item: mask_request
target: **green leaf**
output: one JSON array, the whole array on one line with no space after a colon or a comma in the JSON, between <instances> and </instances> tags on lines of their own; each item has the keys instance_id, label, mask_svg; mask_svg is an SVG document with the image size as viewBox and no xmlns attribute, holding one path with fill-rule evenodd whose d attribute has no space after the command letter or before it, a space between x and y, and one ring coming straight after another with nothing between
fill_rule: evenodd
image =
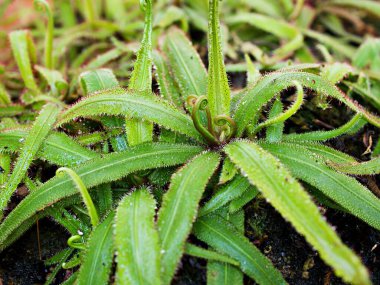
<instances>
[{"instance_id":1,"label":"green leaf","mask_svg":"<svg viewBox=\"0 0 380 285\"><path fill-rule=\"evenodd\" d=\"M317 131L309 132L298 134L296 133L284 135L283 138L284 141L325 141L346 134L351 134L355 133L361 129L366 123L362 118L361 114L356 114L352 119L345 124L335 129L327 131Z\"/></svg>"},{"instance_id":2,"label":"green leaf","mask_svg":"<svg viewBox=\"0 0 380 285\"><path fill-rule=\"evenodd\" d=\"M200 210L198 216L200 217L208 214L222 207L227 204L234 199L242 195L248 189L250 185L247 179L238 174L231 182L220 188L204 206Z\"/></svg>"},{"instance_id":3,"label":"green leaf","mask_svg":"<svg viewBox=\"0 0 380 285\"><path fill-rule=\"evenodd\" d=\"M226 262L212 262L208 261L207 266L207 285L227 285L231 284L238 285L243 285L244 277L242 272L239 267L239 263L234 266ZM223 217L234 225L238 231L244 235L244 219L245 219L243 210L232 215L229 214L227 208L225 208L220 210L222 217Z\"/></svg>"},{"instance_id":4,"label":"green leaf","mask_svg":"<svg viewBox=\"0 0 380 285\"><path fill-rule=\"evenodd\" d=\"M8 174L10 173L11 162L11 158L9 154L0 153L0 188L6 182L8 178Z\"/></svg>"},{"instance_id":5,"label":"green leaf","mask_svg":"<svg viewBox=\"0 0 380 285\"><path fill-rule=\"evenodd\" d=\"M168 32L163 41L163 50L171 66L172 74L180 89L183 98L185 99L190 95L194 95L201 96L206 94L207 88L207 73L199 55L194 48L191 43L182 31L176 28L172 28Z\"/></svg>"},{"instance_id":6,"label":"green leaf","mask_svg":"<svg viewBox=\"0 0 380 285\"><path fill-rule=\"evenodd\" d=\"M104 90L110 89L120 86L115 76L112 71L112 70L103 68L105 69L98 69L81 73L79 78L80 84L84 92L84 94L89 95L99 91Z\"/></svg>"},{"instance_id":7,"label":"green leaf","mask_svg":"<svg viewBox=\"0 0 380 285\"><path fill-rule=\"evenodd\" d=\"M237 172L237 170L235 166L228 157L227 159L224 159L222 169L219 180L219 184L223 184L233 179L235 176Z\"/></svg>"},{"instance_id":8,"label":"green leaf","mask_svg":"<svg viewBox=\"0 0 380 285\"><path fill-rule=\"evenodd\" d=\"M58 96L65 92L66 92L67 88L68 88L68 84L64 78L63 77L62 73L56 70L52 70L39 66L35 66L35 68L43 77L49 85L51 93L54 96Z\"/></svg>"},{"instance_id":9,"label":"green leaf","mask_svg":"<svg viewBox=\"0 0 380 285\"><path fill-rule=\"evenodd\" d=\"M253 116L258 113L265 104L284 89L285 89L293 85L294 80L298 82L305 87L315 90L325 96L330 96L346 104L347 106L363 116L368 121L375 126L380 127L380 118L367 111L330 83L319 76L311 73L303 72L291 72L274 72L264 77L252 88L247 89L237 98L238 104L233 117L238 126L238 135L242 134L245 128Z\"/></svg>"},{"instance_id":10,"label":"green leaf","mask_svg":"<svg viewBox=\"0 0 380 285\"><path fill-rule=\"evenodd\" d=\"M152 87L152 0L144 0L139 4L143 5L143 9L145 13L144 30L141 46L137 54L137 59L129 83L128 89L134 91L144 91L150 94ZM129 118L129 114L126 114L128 119L125 126L127 135L128 144L131 146L146 142L150 142L154 139L152 137L153 131L153 123L139 120L133 117Z\"/></svg>"},{"instance_id":11,"label":"green leaf","mask_svg":"<svg viewBox=\"0 0 380 285\"><path fill-rule=\"evenodd\" d=\"M154 64L156 72L155 76L159 86L161 96L168 101L174 104L177 108L182 109L183 107L183 103L178 90L175 84L174 79L170 72L168 62L165 60L164 55L157 51L153 53Z\"/></svg>"},{"instance_id":12,"label":"green leaf","mask_svg":"<svg viewBox=\"0 0 380 285\"><path fill-rule=\"evenodd\" d=\"M251 278L260 284L287 284L285 280L282 278L281 273L274 268L272 264L251 242L230 223L218 215L212 214L198 219L194 226L193 231L198 238L214 248L218 251L231 257L239 262L241 270Z\"/></svg>"},{"instance_id":13,"label":"green leaf","mask_svg":"<svg viewBox=\"0 0 380 285\"><path fill-rule=\"evenodd\" d=\"M359 163L358 162L347 164L339 164L332 162L327 162L329 166L333 167L335 169L340 172L355 175L371 175L380 174L380 157L378 157L365 162Z\"/></svg>"},{"instance_id":14,"label":"green leaf","mask_svg":"<svg viewBox=\"0 0 380 285\"><path fill-rule=\"evenodd\" d=\"M10 103L11 105L11 99L9 94L2 83L0 81L0 106L4 105L5 106L9 105Z\"/></svg>"},{"instance_id":15,"label":"green leaf","mask_svg":"<svg viewBox=\"0 0 380 285\"><path fill-rule=\"evenodd\" d=\"M155 96L146 94L141 94L121 89L112 89L114 90L103 91L91 96L85 98L61 114L58 124L59 126L77 117L85 117L104 114L111 115L117 115L128 114L129 117L133 117L141 120L152 121L164 127L196 139L202 141L200 134L196 131L190 118L169 104Z\"/></svg>"},{"instance_id":16,"label":"green leaf","mask_svg":"<svg viewBox=\"0 0 380 285\"><path fill-rule=\"evenodd\" d=\"M266 139L270 142L276 142L281 141L283 133L284 126L284 122L281 122L271 125L266 128ZM274 102L270 110L269 114L268 119L271 119L276 117L282 113L283 109L283 105L279 97Z\"/></svg>"},{"instance_id":17,"label":"green leaf","mask_svg":"<svg viewBox=\"0 0 380 285\"><path fill-rule=\"evenodd\" d=\"M202 258L207 260L223 262L238 266L239 264L237 261L217 252L205 249L189 243L186 243L185 248L185 253L188 255L195 257Z\"/></svg>"},{"instance_id":18,"label":"green leaf","mask_svg":"<svg viewBox=\"0 0 380 285\"><path fill-rule=\"evenodd\" d=\"M160 275L160 261L161 257L158 233L155 227L154 219L155 215L156 203L154 199L147 189L140 189L127 196L121 201L117 210L115 230L115 242L117 253L117 265L116 284L157 285L161 284Z\"/></svg>"},{"instance_id":19,"label":"green leaf","mask_svg":"<svg viewBox=\"0 0 380 285\"><path fill-rule=\"evenodd\" d=\"M324 194L347 210L351 213L377 229L380 229L380 200L365 187L353 178L337 172L325 164L329 159L315 154L300 144L283 143L279 144L271 144L261 143L262 146L276 156L284 163L294 176L306 182L320 190ZM331 154L330 159L337 156Z\"/></svg>"},{"instance_id":20,"label":"green leaf","mask_svg":"<svg viewBox=\"0 0 380 285\"><path fill-rule=\"evenodd\" d=\"M263 195L280 213L284 218L290 221L297 231L304 235L307 241L320 252L321 258L333 268L338 276L342 277L345 281L356 284L370 284L368 273L366 269L362 264L360 260L349 248L344 245L336 234L326 222L321 215L317 207L298 182L291 176L289 172L277 159L257 145L249 142L240 141L230 144L225 147L225 151L231 159L241 170L248 178L252 184L256 186ZM297 162L292 165L299 166L298 160L301 153L297 152L292 155L297 158ZM318 179L313 174L313 180L319 184L323 183L323 178Z\"/></svg>"},{"instance_id":21,"label":"green leaf","mask_svg":"<svg viewBox=\"0 0 380 285\"><path fill-rule=\"evenodd\" d=\"M335 50L338 53L342 54L344 57L349 58L353 58L354 54L355 54L355 50L352 46L345 42L341 40L323 33L308 29L303 29L303 34L307 37L311 38L318 41L322 44L325 45L331 49Z\"/></svg>"},{"instance_id":22,"label":"green leaf","mask_svg":"<svg viewBox=\"0 0 380 285\"><path fill-rule=\"evenodd\" d=\"M201 152L202 148L194 146L159 144L145 144L143 145L134 147L125 152L106 154L101 158L97 158L72 169L81 177L87 189L107 182L115 181L135 171L175 165L183 163L195 155ZM0 247L8 239L17 228L21 224L36 213L64 198L71 196L77 193L76 189L73 185L71 179L66 177L55 177L51 179L25 198L7 217L0 226Z\"/></svg>"},{"instance_id":23,"label":"green leaf","mask_svg":"<svg viewBox=\"0 0 380 285\"><path fill-rule=\"evenodd\" d=\"M64 133L55 132L51 132L43 141L36 155L38 157L60 166L72 166L80 164L85 161L100 156L99 154L83 147ZM13 129L5 130L0 133L0 152L17 152L21 151L22 143L29 136L30 130L22 128L23 129Z\"/></svg>"},{"instance_id":24,"label":"green leaf","mask_svg":"<svg viewBox=\"0 0 380 285\"><path fill-rule=\"evenodd\" d=\"M321 77L329 81L330 83L335 84L339 83L345 76L353 71L353 68L349 65L345 63L342 63L336 62L334 63L325 65L322 69L321 72Z\"/></svg>"},{"instance_id":25,"label":"green leaf","mask_svg":"<svg viewBox=\"0 0 380 285\"><path fill-rule=\"evenodd\" d=\"M91 234L87 243L84 256L84 260L80 268L76 284L80 285L83 284L109 284L109 275L111 270L114 252L113 237L113 224L114 214L112 211L106 219L97 226Z\"/></svg>"},{"instance_id":26,"label":"green leaf","mask_svg":"<svg viewBox=\"0 0 380 285\"><path fill-rule=\"evenodd\" d=\"M42 12L46 13L47 19L48 17L47 23L45 39L44 54L44 63L46 68L51 70L54 68L53 53L53 48L54 26L54 16L49 4L50 3L45 0L34 0L34 5L36 9Z\"/></svg>"},{"instance_id":27,"label":"green leaf","mask_svg":"<svg viewBox=\"0 0 380 285\"><path fill-rule=\"evenodd\" d=\"M162 205L158 214L158 218L157 223L161 242L162 258L161 273L162 271L163 284L170 284L172 278L174 274L180 259L184 250L184 245L187 238L190 233L193 222L197 214L198 205L207 184L209 180L219 163L219 156L215 153L209 152L202 154L195 158L184 167L173 175L169 189L163 198Z\"/></svg>"},{"instance_id":28,"label":"green leaf","mask_svg":"<svg viewBox=\"0 0 380 285\"><path fill-rule=\"evenodd\" d=\"M33 44L31 36L29 32L25 30L21 30L19 31L15 31L10 33L9 35L12 51L25 84L26 88L36 93L40 92L38 88L33 75L32 66L36 60L35 48Z\"/></svg>"},{"instance_id":29,"label":"green leaf","mask_svg":"<svg viewBox=\"0 0 380 285\"><path fill-rule=\"evenodd\" d=\"M57 118L59 110L59 107L53 104L46 104L34 123L30 131L28 136L23 140L25 141L22 146L22 150L18 158L11 175L0 194L0 217L2 217L3 212L9 201L13 193L17 188L18 184L21 182L29 167L32 161L39 150L43 142L50 131Z\"/></svg>"},{"instance_id":30,"label":"green leaf","mask_svg":"<svg viewBox=\"0 0 380 285\"><path fill-rule=\"evenodd\" d=\"M280 47L273 52L276 56L284 57L290 54L296 50L302 47L303 43L303 38L302 34L299 29L292 25L284 21L263 15L255 13L245 13L243 12L226 18L226 22L231 25L242 24L248 24L265 31L274 35L280 39L284 39L288 41L286 44Z\"/></svg>"},{"instance_id":31,"label":"green leaf","mask_svg":"<svg viewBox=\"0 0 380 285\"><path fill-rule=\"evenodd\" d=\"M231 202L229 206L229 212L231 213L235 213L242 209L245 205L253 200L259 193L259 192L256 187L252 186L251 186L240 196Z\"/></svg>"},{"instance_id":32,"label":"green leaf","mask_svg":"<svg viewBox=\"0 0 380 285\"><path fill-rule=\"evenodd\" d=\"M230 91L226 72L224 62L221 43L221 39L219 17L219 0L209 0L209 20L208 37L209 41L208 46L208 57L209 59L207 95L210 110L212 117L220 115L229 115L230 109Z\"/></svg>"},{"instance_id":33,"label":"green leaf","mask_svg":"<svg viewBox=\"0 0 380 285\"><path fill-rule=\"evenodd\" d=\"M19 115L25 112L25 110L24 106L18 105L8 105L10 106L1 107L0 110L0 118L3 117L12 117L18 115Z\"/></svg>"},{"instance_id":34,"label":"green leaf","mask_svg":"<svg viewBox=\"0 0 380 285\"><path fill-rule=\"evenodd\" d=\"M358 9L362 9L378 17L380 17L380 5L377 1L365 0L358 1L354 0L330 0L329 2L332 4L341 6L345 6L354 8Z\"/></svg>"}]
</instances>

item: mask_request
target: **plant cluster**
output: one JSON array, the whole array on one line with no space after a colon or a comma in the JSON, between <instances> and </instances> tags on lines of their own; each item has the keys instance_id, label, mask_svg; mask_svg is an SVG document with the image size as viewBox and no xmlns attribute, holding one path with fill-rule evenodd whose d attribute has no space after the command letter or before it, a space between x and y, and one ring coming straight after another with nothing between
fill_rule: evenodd
<instances>
[{"instance_id":1,"label":"plant cluster","mask_svg":"<svg viewBox=\"0 0 380 285\"><path fill-rule=\"evenodd\" d=\"M316 203L341 210L362 220L373 228L380 230L380 200L365 186L356 180L355 176L380 174L379 145L373 152L371 161L360 162L351 156L327 146L324 142L343 135L353 135L368 124L380 128L380 117L366 109L335 86L348 72L348 66L331 61L322 67L318 64L287 64L278 69L272 66L298 51L296 58L309 59L308 48L303 42L305 34L327 44L331 38L324 38L305 27L303 1L280 1L289 6L285 17L298 20L296 25L277 20L281 15L246 14L229 15L225 22L233 26L245 21L264 30L269 26L288 42L276 49L270 58L255 48L255 57L262 66L269 66L277 71L262 75L247 55L246 65L248 86L236 92L230 89L226 70L219 18L221 1L185 1L193 20L202 26L202 15L206 15L208 39L208 70L183 31L175 27L157 32L157 20L164 28L179 20L183 29L188 29L188 20L160 14L153 20L153 0L140 0L140 6L145 15L143 35L131 73L122 73L121 78L130 76L127 86L117 80L119 69L99 68L117 58L130 62L126 55L136 48L113 38L114 47L87 64L84 70L78 68L101 46L101 42L85 50L66 66L61 66L55 50L53 12L46 0L34 0L35 6L47 15L43 65L36 65L36 52L30 31L13 31L9 35L12 51L23 81L23 92L14 102L4 86L0 84L0 186L0 250L7 248L40 218L51 217L69 232L68 247L47 260L46 264L56 266L46 283L51 284L59 270L73 268L73 273L63 284L107 284L114 272L116 284L171 284L183 254L207 259L208 284L243 284L243 274L261 284L288 284L271 262L245 235L245 206L254 199L265 199L302 235L339 277L350 284L371 284L369 273L358 256L346 246L321 214ZM342 126L328 131L290 132L284 126L304 105L312 90L321 104L328 104L327 98L331 98L351 110L352 117ZM378 107L377 97L371 98L373 90L362 88L363 82L379 84L376 66L366 67L373 58L379 59L379 53L367 54L368 49L378 45L377 40L368 40L359 50L355 58L357 69L350 69L351 79L343 82L347 87L368 99L374 110ZM82 1L86 23L72 28L80 34L120 28L98 19L99 14L92 0ZM22 182L30 192L14 209L8 209L12 196ZM118 5L107 8L108 13L121 20L120 10ZM328 27L338 25L334 16L325 16L323 22ZM62 75L65 68L75 71L69 84ZM362 1L370 5L367 10L377 13L379 5L371 1ZM330 1L338 5L360 5L350 1ZM336 46L343 55L349 56L344 44ZM84 97L76 101L79 86ZM268 7L277 7L273 1L265 1ZM49 174L52 165L57 169L55 175ZM165 1L158 1L157 7L166 6ZM30 170L33 163L39 166L37 171ZM332 56L322 47L326 58ZM153 88L153 76L159 88ZM195 10L202 2L203 11ZM238 9L232 3L229 9Z\"/></svg>"}]
</instances>

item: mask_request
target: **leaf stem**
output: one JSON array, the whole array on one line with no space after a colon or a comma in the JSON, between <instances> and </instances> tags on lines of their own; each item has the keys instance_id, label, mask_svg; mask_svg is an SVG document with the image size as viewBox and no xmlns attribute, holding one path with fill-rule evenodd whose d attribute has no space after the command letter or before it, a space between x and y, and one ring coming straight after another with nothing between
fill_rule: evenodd
<instances>
[{"instance_id":1,"label":"leaf stem","mask_svg":"<svg viewBox=\"0 0 380 285\"><path fill-rule=\"evenodd\" d=\"M90 195L86 187L81 179L78 174L71 169L66 167L62 167L57 170L56 174L59 175L63 174L65 172L68 174L81 194L84 202L87 208L93 227L95 227L99 222L99 217Z\"/></svg>"}]
</instances>

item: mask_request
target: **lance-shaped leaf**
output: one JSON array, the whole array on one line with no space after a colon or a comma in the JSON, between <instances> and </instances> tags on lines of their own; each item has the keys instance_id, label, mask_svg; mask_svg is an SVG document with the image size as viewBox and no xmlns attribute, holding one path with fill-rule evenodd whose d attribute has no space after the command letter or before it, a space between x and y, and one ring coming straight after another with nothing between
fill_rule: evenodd
<instances>
[{"instance_id":1,"label":"lance-shaped leaf","mask_svg":"<svg viewBox=\"0 0 380 285\"><path fill-rule=\"evenodd\" d=\"M102 91L96 94L82 100L61 114L58 125L60 125L78 117L86 117L104 114L111 115L122 115L127 114L128 116L143 120L154 122L164 127L183 134L201 141L203 140L194 127L191 119L186 115L179 111L171 105L162 100L157 97L150 94L141 94L134 92L121 89L114 89L112 90Z\"/></svg>"},{"instance_id":2,"label":"lance-shaped leaf","mask_svg":"<svg viewBox=\"0 0 380 285\"><path fill-rule=\"evenodd\" d=\"M358 257L347 247L343 243L332 229L326 222L321 215L317 207L299 183L291 176L289 172L277 159L257 145L253 143L242 141L237 141L225 147L225 151L231 159L257 188L263 195L280 213L285 219L289 220L298 232L305 236L306 240L319 251L322 259L334 269L336 274L341 277L346 281L355 284L370 284L368 273ZM299 158L300 154L296 151L293 155ZM319 183L324 179L314 179Z\"/></svg>"},{"instance_id":3,"label":"lance-shaped leaf","mask_svg":"<svg viewBox=\"0 0 380 285\"><path fill-rule=\"evenodd\" d=\"M231 284L238 285L243 285L244 280L244 276L242 272L239 267L239 263L233 265L226 262L214 262L208 261L207 266L207 285L227 285ZM244 235L244 218L244 211L241 211L234 214L230 215L227 208L219 210L219 214L233 225L234 225L237 230Z\"/></svg>"},{"instance_id":4,"label":"lance-shaped leaf","mask_svg":"<svg viewBox=\"0 0 380 285\"><path fill-rule=\"evenodd\" d=\"M86 284L109 284L109 275L111 270L114 252L113 231L114 212L111 212L106 219L95 228L91 234L87 243L85 251L84 260L80 267L79 274L76 282L77 285Z\"/></svg>"},{"instance_id":5,"label":"lance-shaped leaf","mask_svg":"<svg viewBox=\"0 0 380 285\"><path fill-rule=\"evenodd\" d=\"M194 48L191 43L181 30L174 28L170 29L165 38L163 44L163 50L167 57L171 67L173 75L180 89L182 95L185 99L190 95L194 95L201 96L206 94L207 84L207 73L199 55Z\"/></svg>"},{"instance_id":6,"label":"lance-shaped leaf","mask_svg":"<svg viewBox=\"0 0 380 285\"><path fill-rule=\"evenodd\" d=\"M59 107L53 104L47 104L41 111L30 131L28 136L22 140L24 141L21 151L11 175L4 188L0 193L0 206L1 216L4 209L13 193L14 192L29 168L29 166L55 122L59 111Z\"/></svg>"},{"instance_id":7,"label":"lance-shaped leaf","mask_svg":"<svg viewBox=\"0 0 380 285\"><path fill-rule=\"evenodd\" d=\"M200 210L198 216L202 216L210 213L222 207L234 199L238 197L244 193L250 186L248 180L244 177L238 174L232 181L219 189L217 191L213 196Z\"/></svg>"},{"instance_id":8,"label":"lance-shaped leaf","mask_svg":"<svg viewBox=\"0 0 380 285\"><path fill-rule=\"evenodd\" d=\"M209 44L208 42L209 59L207 97L209 102L209 106L211 114L214 117L218 115L229 115L230 109L230 91L227 76L225 69L222 50L219 17L219 0L209 0L209 19L208 34Z\"/></svg>"},{"instance_id":9,"label":"lance-shaped leaf","mask_svg":"<svg viewBox=\"0 0 380 285\"><path fill-rule=\"evenodd\" d=\"M168 192L164 195L162 205L158 215L158 229L161 242L162 258L161 272L162 271L163 284L169 284L174 274L181 257L184 250L184 245L187 238L190 233L192 225L197 213L198 205L207 184L209 180L219 163L219 156L215 153L209 152L200 155L194 159L173 175Z\"/></svg>"},{"instance_id":10,"label":"lance-shaped leaf","mask_svg":"<svg viewBox=\"0 0 380 285\"><path fill-rule=\"evenodd\" d=\"M25 30L18 31L10 32L9 37L13 54L15 58L20 71L22 77L26 87L32 91L37 93L39 90L35 81L33 74L32 68L32 64L34 64L36 60L35 48L32 41L31 36L29 32Z\"/></svg>"},{"instance_id":11,"label":"lance-shaped leaf","mask_svg":"<svg viewBox=\"0 0 380 285\"><path fill-rule=\"evenodd\" d=\"M287 43L272 52L281 57L287 56L296 50L303 46L303 37L301 32L297 28L290 24L284 21L278 19L255 13L240 13L226 18L226 22L229 24L248 24L272 34L279 38L288 41Z\"/></svg>"},{"instance_id":12,"label":"lance-shaped leaf","mask_svg":"<svg viewBox=\"0 0 380 285\"><path fill-rule=\"evenodd\" d=\"M202 148L194 146L182 145L156 144L146 144L134 147L125 152L107 154L100 158L96 158L73 169L81 178L88 189L95 186L122 178L135 171L175 165L183 163L195 155L201 152ZM19 225L37 212L42 210L46 207L77 193L76 189L73 185L72 181L68 176L60 177L56 176L41 186L28 196L11 212L0 226L0 248L4 241L9 238Z\"/></svg>"},{"instance_id":13,"label":"lance-shaped leaf","mask_svg":"<svg viewBox=\"0 0 380 285\"><path fill-rule=\"evenodd\" d=\"M147 189L139 189L124 198L120 203L117 212L115 226L115 244L117 252L117 267L116 280L117 284L155 285L161 284L160 273L160 264L161 254L158 233L155 227L154 219L155 215L156 203L154 199Z\"/></svg>"},{"instance_id":14,"label":"lance-shaped leaf","mask_svg":"<svg viewBox=\"0 0 380 285\"><path fill-rule=\"evenodd\" d=\"M129 90L144 91L150 93L152 88L152 0L144 0L139 2L145 13L145 22L143 37L141 44L141 47L137 54L137 59L130 80L128 88ZM129 118L128 113L127 115L126 130L128 143L131 146L146 142L152 141L153 125L151 122L142 121L135 118Z\"/></svg>"},{"instance_id":15,"label":"lance-shaped leaf","mask_svg":"<svg viewBox=\"0 0 380 285\"><path fill-rule=\"evenodd\" d=\"M284 141L325 141L346 134L353 134L359 131L366 123L366 121L362 119L360 114L356 114L352 119L345 124L335 129L327 131L317 131L302 133L301 134L295 133L284 135L283 138Z\"/></svg>"},{"instance_id":16,"label":"lance-shaped leaf","mask_svg":"<svg viewBox=\"0 0 380 285\"><path fill-rule=\"evenodd\" d=\"M276 72L264 77L253 88L249 88L237 96L235 100L238 100L238 105L235 111L234 118L238 126L238 135L242 134L245 128L253 116L258 113L267 102L283 90L293 85L292 81L297 81L305 87L315 90L325 96L330 96L346 104L347 106L363 116L366 120L375 126L380 126L380 118L362 108L364 107L359 105L329 82L317 75L311 73L301 72L291 72Z\"/></svg>"},{"instance_id":17,"label":"lance-shaped leaf","mask_svg":"<svg viewBox=\"0 0 380 285\"><path fill-rule=\"evenodd\" d=\"M380 229L380 200L365 187L355 179L346 175L337 172L325 164L329 160L339 164L339 160L335 160L336 155L332 154L328 157L315 154L304 146L297 144L284 143L278 144L269 144L263 143L262 146L280 159L288 168L294 176L310 184L318 189L324 194L347 210L351 213L377 229Z\"/></svg>"},{"instance_id":18,"label":"lance-shaped leaf","mask_svg":"<svg viewBox=\"0 0 380 285\"><path fill-rule=\"evenodd\" d=\"M120 85L119 84L115 76L112 71L112 70L103 68L105 69L100 69L88 71L81 73L79 78L81 87L82 87L84 94L92 94L99 91L103 90L112 89Z\"/></svg>"},{"instance_id":19,"label":"lance-shaped leaf","mask_svg":"<svg viewBox=\"0 0 380 285\"><path fill-rule=\"evenodd\" d=\"M44 139L36 156L59 166L73 166L93 158L101 156L95 152L85 148L65 134L57 132L52 132ZM29 136L30 130L22 128L24 129L11 129L2 131L0 135L0 151L9 152L19 152L22 146L22 141Z\"/></svg>"},{"instance_id":20,"label":"lance-shaped leaf","mask_svg":"<svg viewBox=\"0 0 380 285\"><path fill-rule=\"evenodd\" d=\"M379 174L380 172L380 157L378 157L365 162L360 163L356 162L347 164L342 164L331 162L327 162L329 166L331 166L337 170L337 171L349 174L358 175L370 175Z\"/></svg>"},{"instance_id":21,"label":"lance-shaped leaf","mask_svg":"<svg viewBox=\"0 0 380 285\"><path fill-rule=\"evenodd\" d=\"M218 215L211 214L198 219L194 226L193 232L198 238L214 248L218 251L227 255L236 260L240 263L240 267L243 272L260 284L264 285L268 284L287 284L279 271L275 269L271 262L238 230L230 223Z\"/></svg>"},{"instance_id":22,"label":"lance-shaped leaf","mask_svg":"<svg viewBox=\"0 0 380 285\"><path fill-rule=\"evenodd\" d=\"M332 1L328 1L333 5L345 6L354 8L358 9L362 9L380 18L380 5L377 1L365 0L358 1L352 0L330 0Z\"/></svg>"},{"instance_id":23,"label":"lance-shaped leaf","mask_svg":"<svg viewBox=\"0 0 380 285\"><path fill-rule=\"evenodd\" d=\"M159 86L160 91L160 95L168 101L172 103L176 106L181 109L183 108L183 103L173 77L169 69L169 63L165 59L164 55L157 51L156 50L153 54L155 69L155 77Z\"/></svg>"}]
</instances>

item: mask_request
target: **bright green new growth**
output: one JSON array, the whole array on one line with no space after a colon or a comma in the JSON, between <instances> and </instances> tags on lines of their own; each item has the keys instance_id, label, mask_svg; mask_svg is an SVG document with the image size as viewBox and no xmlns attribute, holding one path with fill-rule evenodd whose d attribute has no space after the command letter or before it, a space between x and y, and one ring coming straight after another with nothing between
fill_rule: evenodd
<instances>
[{"instance_id":1,"label":"bright green new growth","mask_svg":"<svg viewBox=\"0 0 380 285\"><path fill-rule=\"evenodd\" d=\"M62 175L66 172L72 180L74 182L75 186L80 193L88 211L91 221L93 227L97 226L99 222L99 217L96 209L90 195L89 194L87 189L80 177L72 169L65 167L60 167L56 172L56 176Z\"/></svg>"},{"instance_id":2,"label":"bright green new growth","mask_svg":"<svg viewBox=\"0 0 380 285\"><path fill-rule=\"evenodd\" d=\"M282 123L288 119L293 115L300 109L303 102L304 96L304 94L302 86L296 81L295 81L293 82L296 87L297 91L297 96L292 106L291 106L285 111L271 118L267 118L269 119L262 123L261 123L255 128L254 132L258 132L261 128L268 127L272 125Z\"/></svg>"},{"instance_id":3,"label":"bright green new growth","mask_svg":"<svg viewBox=\"0 0 380 285\"><path fill-rule=\"evenodd\" d=\"M45 67L49 69L53 69L54 67L53 56L53 46L54 20L52 11L49 4L46 0L34 0L34 4L37 10L41 11L46 13L48 19L47 23L45 41L44 59Z\"/></svg>"},{"instance_id":4,"label":"bright green new growth","mask_svg":"<svg viewBox=\"0 0 380 285\"><path fill-rule=\"evenodd\" d=\"M208 36L209 42L208 46L209 50L209 68L207 92L207 97L209 102L211 115L213 117L220 115L229 115L230 111L230 91L227 76L224 65L221 41L219 18L219 0L209 0L209 23Z\"/></svg>"},{"instance_id":5,"label":"bright green new growth","mask_svg":"<svg viewBox=\"0 0 380 285\"><path fill-rule=\"evenodd\" d=\"M137 59L129 83L128 89L134 91L139 91L150 94L152 87L152 29L152 0L141 0L140 3L142 9L145 13L145 18L144 33L140 49L137 54ZM145 122L137 119L126 112L127 119L126 124L126 132L129 145L132 146L142 143L152 141L153 124L150 122Z\"/></svg>"},{"instance_id":6,"label":"bright green new growth","mask_svg":"<svg viewBox=\"0 0 380 285\"><path fill-rule=\"evenodd\" d=\"M320 214L318 209L301 186L279 162L277 159L252 142L237 141L225 147L225 151L231 159L241 170L243 174L247 176L251 183L257 187L268 201L281 213L284 218L290 221L297 231L304 235L307 241L317 249L326 263L333 267L337 275L341 277L348 282L355 284L370 284L367 270L361 263L357 256L348 248L344 245L336 234L325 221Z\"/></svg>"},{"instance_id":7,"label":"bright green new growth","mask_svg":"<svg viewBox=\"0 0 380 285\"><path fill-rule=\"evenodd\" d=\"M17 188L18 185L26 174L30 164L41 147L43 142L53 126L58 115L59 107L53 104L46 104L43 108L33 125L27 137L24 137L19 140L23 146L11 175L0 193L0 217L3 217L3 212L13 193Z\"/></svg>"},{"instance_id":8,"label":"bright green new growth","mask_svg":"<svg viewBox=\"0 0 380 285\"><path fill-rule=\"evenodd\" d=\"M160 269L161 253L158 234L154 222L156 203L154 199L147 189L138 189L123 199L118 206L115 225L115 243L117 258L116 284L157 285L161 284Z\"/></svg>"},{"instance_id":9,"label":"bright green new growth","mask_svg":"<svg viewBox=\"0 0 380 285\"><path fill-rule=\"evenodd\" d=\"M15 31L9 34L10 44L11 42L12 51L18 66L20 72L26 87L27 88L34 93L38 93L39 89L36 83L33 75L32 66L36 61L35 48L31 36L29 32L25 30L21 30L19 31Z\"/></svg>"},{"instance_id":10,"label":"bright green new growth","mask_svg":"<svg viewBox=\"0 0 380 285\"><path fill-rule=\"evenodd\" d=\"M185 242L189 234L197 212L199 202L207 184L219 163L219 155L215 153L209 152L198 156L173 175L168 192L164 195L162 205L158 214L157 224L161 243L161 268L163 284L169 284L174 274L184 249Z\"/></svg>"}]
</instances>

